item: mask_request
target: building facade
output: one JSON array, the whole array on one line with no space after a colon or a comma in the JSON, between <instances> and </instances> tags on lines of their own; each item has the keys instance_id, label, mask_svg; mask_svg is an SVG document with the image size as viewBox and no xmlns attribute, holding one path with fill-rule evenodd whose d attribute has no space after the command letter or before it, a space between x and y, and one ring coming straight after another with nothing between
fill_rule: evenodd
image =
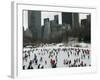
<instances>
[{"instance_id":1,"label":"building facade","mask_svg":"<svg viewBox=\"0 0 100 80\"><path fill-rule=\"evenodd\" d=\"M33 38L37 39L41 39L41 11L33 11L29 10L28 13L28 26L32 33Z\"/></svg>"}]
</instances>

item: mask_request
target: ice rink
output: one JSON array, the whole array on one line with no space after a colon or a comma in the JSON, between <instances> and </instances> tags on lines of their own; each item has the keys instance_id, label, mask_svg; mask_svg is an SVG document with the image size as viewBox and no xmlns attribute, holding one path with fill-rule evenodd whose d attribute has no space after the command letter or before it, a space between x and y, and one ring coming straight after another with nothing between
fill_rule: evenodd
<instances>
[{"instance_id":1,"label":"ice rink","mask_svg":"<svg viewBox=\"0 0 100 80\"><path fill-rule=\"evenodd\" d=\"M91 66L91 55L90 51L91 52L89 48L85 48L71 47L56 47L58 46L54 47L56 46L49 47L45 46L47 47L43 46L45 47L39 47L35 48L31 47L24 47L23 50L23 68L24 70L31 69L37 69L50 68L65 67L82 67Z\"/></svg>"}]
</instances>

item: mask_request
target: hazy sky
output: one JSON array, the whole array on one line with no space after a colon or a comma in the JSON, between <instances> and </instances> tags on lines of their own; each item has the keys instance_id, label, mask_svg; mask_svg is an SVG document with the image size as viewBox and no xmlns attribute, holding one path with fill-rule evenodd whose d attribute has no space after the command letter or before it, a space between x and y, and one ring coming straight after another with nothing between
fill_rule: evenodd
<instances>
[{"instance_id":1,"label":"hazy sky","mask_svg":"<svg viewBox=\"0 0 100 80\"><path fill-rule=\"evenodd\" d=\"M28 10L24 10L26 11L23 11L23 15L21 16L23 16L22 25L24 26L24 30L26 30L28 27Z\"/></svg>"},{"instance_id":2,"label":"hazy sky","mask_svg":"<svg viewBox=\"0 0 100 80\"><path fill-rule=\"evenodd\" d=\"M62 18L61 14L62 16L61 12L41 12L41 25L45 24L44 23L44 18L49 18L50 20L54 20L54 15L58 15L59 16L58 20L59 18L59 24L62 24ZM28 11L26 10L27 11L23 11L23 23L24 29L25 31L28 27ZM86 18L88 14L82 13L80 13L79 16L79 21L80 23L81 19L86 19Z\"/></svg>"},{"instance_id":3,"label":"hazy sky","mask_svg":"<svg viewBox=\"0 0 100 80\"><path fill-rule=\"evenodd\" d=\"M81 19L86 19L88 17L86 16L90 14L84 13L80 13L79 16L79 21L81 24Z\"/></svg>"},{"instance_id":4,"label":"hazy sky","mask_svg":"<svg viewBox=\"0 0 100 80\"><path fill-rule=\"evenodd\" d=\"M62 21L61 12L41 12L41 24L43 25L44 24L44 20L45 18L49 18L50 20L54 20L54 15L58 15L58 18L59 22L57 23L62 24Z\"/></svg>"}]
</instances>

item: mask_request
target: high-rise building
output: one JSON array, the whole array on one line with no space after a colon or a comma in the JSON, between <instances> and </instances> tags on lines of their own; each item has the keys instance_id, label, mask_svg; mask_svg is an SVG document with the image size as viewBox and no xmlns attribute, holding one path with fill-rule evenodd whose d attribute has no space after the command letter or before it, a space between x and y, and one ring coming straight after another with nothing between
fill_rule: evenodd
<instances>
[{"instance_id":1,"label":"high-rise building","mask_svg":"<svg viewBox=\"0 0 100 80\"><path fill-rule=\"evenodd\" d=\"M72 28L75 27L79 27L79 14L77 13L64 12L62 12L62 24L69 24Z\"/></svg>"},{"instance_id":2,"label":"high-rise building","mask_svg":"<svg viewBox=\"0 0 100 80\"><path fill-rule=\"evenodd\" d=\"M82 19L81 22L81 26L88 29L89 27L90 29L91 21L91 16L89 15L88 14L86 19Z\"/></svg>"},{"instance_id":3,"label":"high-rise building","mask_svg":"<svg viewBox=\"0 0 100 80\"><path fill-rule=\"evenodd\" d=\"M33 38L38 39L42 38L41 37L41 11L33 11L29 10L28 13L28 25L30 30L31 30Z\"/></svg>"},{"instance_id":4,"label":"high-rise building","mask_svg":"<svg viewBox=\"0 0 100 80\"><path fill-rule=\"evenodd\" d=\"M91 40L91 16L89 15L88 14L86 19L82 19L81 22L81 26L83 29L82 28L83 33L82 31L83 37L85 42L89 42L90 44Z\"/></svg>"},{"instance_id":5,"label":"high-rise building","mask_svg":"<svg viewBox=\"0 0 100 80\"><path fill-rule=\"evenodd\" d=\"M44 28L43 39L44 39L48 40L50 36L51 29L50 28L50 23L49 18L45 18L44 21Z\"/></svg>"},{"instance_id":6,"label":"high-rise building","mask_svg":"<svg viewBox=\"0 0 100 80\"><path fill-rule=\"evenodd\" d=\"M58 24L59 24L58 19L59 21L58 16L59 15L55 15L54 18L55 23Z\"/></svg>"},{"instance_id":7,"label":"high-rise building","mask_svg":"<svg viewBox=\"0 0 100 80\"><path fill-rule=\"evenodd\" d=\"M72 27L77 27L75 28L79 27L79 13L72 13Z\"/></svg>"},{"instance_id":8,"label":"high-rise building","mask_svg":"<svg viewBox=\"0 0 100 80\"><path fill-rule=\"evenodd\" d=\"M64 12L62 12L62 24L70 24L72 28L72 13Z\"/></svg>"},{"instance_id":9,"label":"high-rise building","mask_svg":"<svg viewBox=\"0 0 100 80\"><path fill-rule=\"evenodd\" d=\"M86 28L87 26L87 19L82 19L81 22L81 27Z\"/></svg>"},{"instance_id":10,"label":"high-rise building","mask_svg":"<svg viewBox=\"0 0 100 80\"><path fill-rule=\"evenodd\" d=\"M51 32L55 32L57 29L58 24L53 20L50 21Z\"/></svg>"},{"instance_id":11,"label":"high-rise building","mask_svg":"<svg viewBox=\"0 0 100 80\"><path fill-rule=\"evenodd\" d=\"M87 15L88 26L90 27L91 25L91 15Z\"/></svg>"}]
</instances>

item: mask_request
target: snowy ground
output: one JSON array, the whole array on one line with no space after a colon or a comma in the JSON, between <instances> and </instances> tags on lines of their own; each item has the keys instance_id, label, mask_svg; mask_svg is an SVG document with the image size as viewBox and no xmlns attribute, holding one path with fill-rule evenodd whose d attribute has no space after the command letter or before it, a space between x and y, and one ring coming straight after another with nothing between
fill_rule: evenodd
<instances>
[{"instance_id":1,"label":"snowy ground","mask_svg":"<svg viewBox=\"0 0 100 80\"><path fill-rule=\"evenodd\" d=\"M30 46L23 48L23 69L38 69L49 68L64 67L80 67L91 66L91 55L90 50L89 48L85 48L69 47L59 47L59 44L55 45L52 45L47 47L47 45L43 46L44 47L33 48Z\"/></svg>"}]
</instances>

